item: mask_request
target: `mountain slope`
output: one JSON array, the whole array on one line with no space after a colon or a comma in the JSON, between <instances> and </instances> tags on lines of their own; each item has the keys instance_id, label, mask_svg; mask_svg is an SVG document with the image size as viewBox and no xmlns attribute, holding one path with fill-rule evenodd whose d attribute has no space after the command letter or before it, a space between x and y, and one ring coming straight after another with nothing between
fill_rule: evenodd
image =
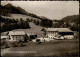
<instances>
[{"instance_id":1,"label":"mountain slope","mask_svg":"<svg viewBox=\"0 0 80 57\"><path fill-rule=\"evenodd\" d=\"M70 22L78 23L79 21L79 15L71 15L73 16L68 16L63 18L62 20L65 22L72 23Z\"/></svg>"},{"instance_id":2,"label":"mountain slope","mask_svg":"<svg viewBox=\"0 0 80 57\"><path fill-rule=\"evenodd\" d=\"M1 5L0 4L1 8L1 15L4 16L10 16L10 14L21 14L29 16L40 19L45 19L41 17L36 15L37 14L30 13L26 11L20 7L18 7L20 6L16 7L9 3L9 4L3 6ZM50 20L47 18L46 18L46 19Z\"/></svg>"},{"instance_id":3,"label":"mountain slope","mask_svg":"<svg viewBox=\"0 0 80 57\"><path fill-rule=\"evenodd\" d=\"M73 16L68 16L61 19L62 20L56 21L58 22L54 24L53 27L62 27L65 28L63 27L69 28L74 31L79 31L80 26L79 25L80 20L79 19L79 15L71 15Z\"/></svg>"},{"instance_id":4,"label":"mountain slope","mask_svg":"<svg viewBox=\"0 0 80 57\"><path fill-rule=\"evenodd\" d=\"M11 13L22 14L26 14L27 12L23 9L19 7L16 7L9 3L10 4L8 4L4 6L1 5L1 14L4 13L9 14L7 13Z\"/></svg>"}]
</instances>

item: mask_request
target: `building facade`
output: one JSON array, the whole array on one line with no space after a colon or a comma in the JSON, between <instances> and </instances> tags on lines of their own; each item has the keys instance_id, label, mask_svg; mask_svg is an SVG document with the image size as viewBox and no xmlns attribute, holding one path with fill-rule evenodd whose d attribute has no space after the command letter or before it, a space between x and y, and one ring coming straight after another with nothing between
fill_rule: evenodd
<instances>
[{"instance_id":1,"label":"building facade","mask_svg":"<svg viewBox=\"0 0 80 57\"><path fill-rule=\"evenodd\" d=\"M71 29L65 28L45 28L45 33L48 38L58 39L62 38L60 39L73 39L74 38L74 34L73 31L69 30Z\"/></svg>"},{"instance_id":2,"label":"building facade","mask_svg":"<svg viewBox=\"0 0 80 57\"><path fill-rule=\"evenodd\" d=\"M17 41L21 40L24 41L25 37L25 32L21 31L10 31L8 35L9 35L10 39L10 41Z\"/></svg>"},{"instance_id":3,"label":"building facade","mask_svg":"<svg viewBox=\"0 0 80 57\"><path fill-rule=\"evenodd\" d=\"M0 39L4 41L8 41L9 40L9 36L1 36L1 38Z\"/></svg>"}]
</instances>

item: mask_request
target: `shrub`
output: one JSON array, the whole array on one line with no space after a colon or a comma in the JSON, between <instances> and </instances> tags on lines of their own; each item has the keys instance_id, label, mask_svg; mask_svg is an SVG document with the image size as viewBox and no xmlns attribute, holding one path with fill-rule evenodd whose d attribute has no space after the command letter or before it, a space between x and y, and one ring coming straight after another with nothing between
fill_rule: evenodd
<instances>
[{"instance_id":1,"label":"shrub","mask_svg":"<svg viewBox=\"0 0 80 57\"><path fill-rule=\"evenodd\" d=\"M11 47L7 44L5 44L5 48L9 48Z\"/></svg>"},{"instance_id":2,"label":"shrub","mask_svg":"<svg viewBox=\"0 0 80 57\"><path fill-rule=\"evenodd\" d=\"M5 41L1 41L1 46L3 46L8 43Z\"/></svg>"},{"instance_id":3,"label":"shrub","mask_svg":"<svg viewBox=\"0 0 80 57\"><path fill-rule=\"evenodd\" d=\"M9 46L7 42L6 41L2 41L1 43L1 47L2 49L7 48L9 48Z\"/></svg>"},{"instance_id":4,"label":"shrub","mask_svg":"<svg viewBox=\"0 0 80 57\"><path fill-rule=\"evenodd\" d=\"M10 43L12 44L12 47L18 47L18 42L15 41L15 42Z\"/></svg>"},{"instance_id":5,"label":"shrub","mask_svg":"<svg viewBox=\"0 0 80 57\"><path fill-rule=\"evenodd\" d=\"M22 41L21 43L20 41L20 46L24 46Z\"/></svg>"},{"instance_id":6,"label":"shrub","mask_svg":"<svg viewBox=\"0 0 80 57\"><path fill-rule=\"evenodd\" d=\"M23 41L21 40L20 39L18 43L21 45L18 46L23 46Z\"/></svg>"},{"instance_id":7,"label":"shrub","mask_svg":"<svg viewBox=\"0 0 80 57\"><path fill-rule=\"evenodd\" d=\"M20 41L18 43L24 42L22 40L18 40Z\"/></svg>"}]
</instances>

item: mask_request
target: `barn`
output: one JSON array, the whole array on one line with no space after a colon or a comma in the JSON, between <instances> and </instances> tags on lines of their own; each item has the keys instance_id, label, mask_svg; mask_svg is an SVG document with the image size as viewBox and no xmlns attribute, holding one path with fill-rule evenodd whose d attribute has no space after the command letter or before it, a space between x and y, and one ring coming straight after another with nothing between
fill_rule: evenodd
<instances>
[{"instance_id":1,"label":"barn","mask_svg":"<svg viewBox=\"0 0 80 57\"><path fill-rule=\"evenodd\" d=\"M61 39L59 38L68 39L73 39L74 37L74 32L71 30L67 28L45 28L45 33L48 38L57 38Z\"/></svg>"},{"instance_id":2,"label":"barn","mask_svg":"<svg viewBox=\"0 0 80 57\"><path fill-rule=\"evenodd\" d=\"M21 40L24 41L26 36L27 36L24 31L10 31L8 35L9 35L10 39L10 41L17 41ZM26 38L26 40L27 40L27 39Z\"/></svg>"}]
</instances>

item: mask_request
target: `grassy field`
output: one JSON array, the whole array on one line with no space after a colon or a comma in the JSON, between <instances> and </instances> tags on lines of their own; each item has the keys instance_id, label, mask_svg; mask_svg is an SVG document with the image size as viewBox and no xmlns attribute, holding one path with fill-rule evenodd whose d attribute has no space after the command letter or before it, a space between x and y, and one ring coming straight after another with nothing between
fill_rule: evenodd
<instances>
[{"instance_id":1,"label":"grassy field","mask_svg":"<svg viewBox=\"0 0 80 57\"><path fill-rule=\"evenodd\" d=\"M34 33L38 35L38 37L41 37L43 34L43 32L41 31L43 27L35 25L34 23L30 22L29 23L29 24L31 28L29 29L16 29L11 31L23 31L27 34L28 33ZM3 35L7 34L7 32L2 32L1 35Z\"/></svg>"},{"instance_id":2,"label":"grassy field","mask_svg":"<svg viewBox=\"0 0 80 57\"><path fill-rule=\"evenodd\" d=\"M14 19L12 18L20 20L21 17L24 21L25 20L28 18L31 19L36 19L40 21L39 19L29 16L21 14L11 14L11 16L10 17L4 16L1 17L5 18Z\"/></svg>"},{"instance_id":3,"label":"grassy field","mask_svg":"<svg viewBox=\"0 0 80 57\"><path fill-rule=\"evenodd\" d=\"M38 44L34 42L29 41L31 42L24 43L25 46L21 47L12 47L8 48L8 51L7 49L3 49L1 53L2 53L2 52L7 50L7 52L1 56L78 56L79 54L78 55L79 51L79 41L77 40L53 40L53 41L41 43L42 44ZM29 51L34 51L37 53L6 53L8 52L12 52L10 51L15 51L13 52L18 51L26 52Z\"/></svg>"},{"instance_id":4,"label":"grassy field","mask_svg":"<svg viewBox=\"0 0 80 57\"><path fill-rule=\"evenodd\" d=\"M23 31L27 34L28 33L34 33L38 35L38 37L41 37L43 35L43 31L41 31L43 27L35 25L34 23L30 22L29 23L29 24L31 28L29 29L16 29L11 31Z\"/></svg>"}]
</instances>

